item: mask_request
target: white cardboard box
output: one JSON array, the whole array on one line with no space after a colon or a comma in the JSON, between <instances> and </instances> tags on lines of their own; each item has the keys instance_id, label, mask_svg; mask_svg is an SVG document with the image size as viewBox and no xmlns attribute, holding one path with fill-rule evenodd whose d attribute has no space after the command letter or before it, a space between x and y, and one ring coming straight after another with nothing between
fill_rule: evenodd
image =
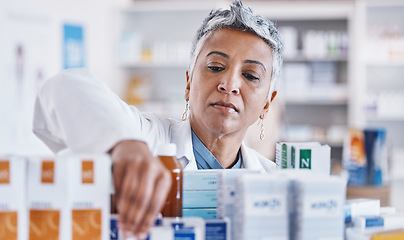
<instances>
[{"instance_id":1,"label":"white cardboard box","mask_svg":"<svg viewBox=\"0 0 404 240\"><path fill-rule=\"evenodd\" d=\"M1 239L10 239L27 240L27 228L26 193L26 161L22 158L11 156L7 156L1 157L0 155L0 233L2 234Z\"/></svg>"}]
</instances>

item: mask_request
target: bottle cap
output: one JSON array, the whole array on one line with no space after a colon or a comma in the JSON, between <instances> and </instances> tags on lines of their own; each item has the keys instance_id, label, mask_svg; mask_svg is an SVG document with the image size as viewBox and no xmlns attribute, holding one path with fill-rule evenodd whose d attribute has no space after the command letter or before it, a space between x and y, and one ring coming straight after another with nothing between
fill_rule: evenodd
<instances>
[{"instance_id":1,"label":"bottle cap","mask_svg":"<svg viewBox=\"0 0 404 240\"><path fill-rule=\"evenodd\" d=\"M166 143L158 145L157 150L157 156L175 156L176 154L176 144L172 143Z\"/></svg>"}]
</instances>

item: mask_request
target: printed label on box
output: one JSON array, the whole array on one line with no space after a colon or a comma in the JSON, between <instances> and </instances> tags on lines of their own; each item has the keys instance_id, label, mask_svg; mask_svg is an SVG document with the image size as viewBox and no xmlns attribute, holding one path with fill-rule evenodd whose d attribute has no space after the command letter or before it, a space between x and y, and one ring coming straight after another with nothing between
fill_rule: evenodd
<instances>
[{"instance_id":1,"label":"printed label on box","mask_svg":"<svg viewBox=\"0 0 404 240\"><path fill-rule=\"evenodd\" d=\"M82 240L101 239L102 228L101 217L102 213L101 209L88 209L82 210L76 209L72 211L72 240Z\"/></svg>"},{"instance_id":2,"label":"printed label on box","mask_svg":"<svg viewBox=\"0 0 404 240\"><path fill-rule=\"evenodd\" d=\"M338 217L342 215L343 213L343 205L342 201L341 196L336 195L334 196L317 196L305 197L304 200L304 204L303 215L306 217Z\"/></svg>"},{"instance_id":3,"label":"printed label on box","mask_svg":"<svg viewBox=\"0 0 404 240\"><path fill-rule=\"evenodd\" d=\"M17 240L18 225L17 222L18 215L16 211L8 211L6 212L0 212L0 239L15 240Z\"/></svg>"},{"instance_id":4,"label":"printed label on box","mask_svg":"<svg viewBox=\"0 0 404 240\"><path fill-rule=\"evenodd\" d=\"M0 184L9 184L10 182L10 165L8 160L6 160L0 159Z\"/></svg>"},{"instance_id":5,"label":"printed label on box","mask_svg":"<svg viewBox=\"0 0 404 240\"><path fill-rule=\"evenodd\" d=\"M54 183L54 161L52 161L44 160L43 162L42 160L42 164L41 181L43 183Z\"/></svg>"},{"instance_id":6,"label":"printed label on box","mask_svg":"<svg viewBox=\"0 0 404 240\"><path fill-rule=\"evenodd\" d=\"M91 160L85 160L83 161L82 162L82 183L85 184L93 184L94 182L94 168L93 161Z\"/></svg>"},{"instance_id":7,"label":"printed label on box","mask_svg":"<svg viewBox=\"0 0 404 240\"><path fill-rule=\"evenodd\" d=\"M32 210L31 208L30 213L29 221L30 219L29 228L29 239L32 240L55 239L59 239L60 214L59 210Z\"/></svg>"},{"instance_id":8,"label":"printed label on box","mask_svg":"<svg viewBox=\"0 0 404 240\"><path fill-rule=\"evenodd\" d=\"M282 144L282 168L286 168L288 167L287 164L287 146L286 144Z\"/></svg>"},{"instance_id":9,"label":"printed label on box","mask_svg":"<svg viewBox=\"0 0 404 240\"><path fill-rule=\"evenodd\" d=\"M300 150L300 152L299 167L302 169L311 169L311 150L309 149L304 149Z\"/></svg>"},{"instance_id":10,"label":"printed label on box","mask_svg":"<svg viewBox=\"0 0 404 240\"><path fill-rule=\"evenodd\" d=\"M286 197L282 195L268 195L262 194L264 195L253 195L248 199L246 201L246 213L251 216L281 216L287 214Z\"/></svg>"}]
</instances>

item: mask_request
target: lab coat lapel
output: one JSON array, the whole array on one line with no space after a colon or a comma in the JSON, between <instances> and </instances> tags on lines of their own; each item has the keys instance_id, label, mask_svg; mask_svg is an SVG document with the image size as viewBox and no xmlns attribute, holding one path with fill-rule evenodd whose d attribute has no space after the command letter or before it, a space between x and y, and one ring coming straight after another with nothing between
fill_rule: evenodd
<instances>
[{"instance_id":1,"label":"lab coat lapel","mask_svg":"<svg viewBox=\"0 0 404 240\"><path fill-rule=\"evenodd\" d=\"M262 172L265 172L265 170L260 161L251 151L249 151L247 147L242 142L241 149L242 156L243 162L243 168L254 170L258 170Z\"/></svg>"},{"instance_id":2,"label":"lab coat lapel","mask_svg":"<svg viewBox=\"0 0 404 240\"><path fill-rule=\"evenodd\" d=\"M197 167L193 151L192 136L190 124L188 120L176 123L173 127L172 132L172 137L171 141L177 145L177 157L181 163L185 170L197 170Z\"/></svg>"}]
</instances>

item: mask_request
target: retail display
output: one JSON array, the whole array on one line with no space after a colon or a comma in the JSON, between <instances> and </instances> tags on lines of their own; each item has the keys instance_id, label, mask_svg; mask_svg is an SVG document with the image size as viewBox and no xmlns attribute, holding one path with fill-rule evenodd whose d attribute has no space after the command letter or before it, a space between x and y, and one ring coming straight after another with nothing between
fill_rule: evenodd
<instances>
[{"instance_id":1,"label":"retail display","mask_svg":"<svg viewBox=\"0 0 404 240\"><path fill-rule=\"evenodd\" d=\"M374 129L368 128L363 130L359 129L349 129L344 145L343 166L349 173L349 179L348 184L354 186L363 186L367 185L380 186L388 184L388 179L389 175L388 170L388 163L386 139L386 130L382 128Z\"/></svg>"}]
</instances>

